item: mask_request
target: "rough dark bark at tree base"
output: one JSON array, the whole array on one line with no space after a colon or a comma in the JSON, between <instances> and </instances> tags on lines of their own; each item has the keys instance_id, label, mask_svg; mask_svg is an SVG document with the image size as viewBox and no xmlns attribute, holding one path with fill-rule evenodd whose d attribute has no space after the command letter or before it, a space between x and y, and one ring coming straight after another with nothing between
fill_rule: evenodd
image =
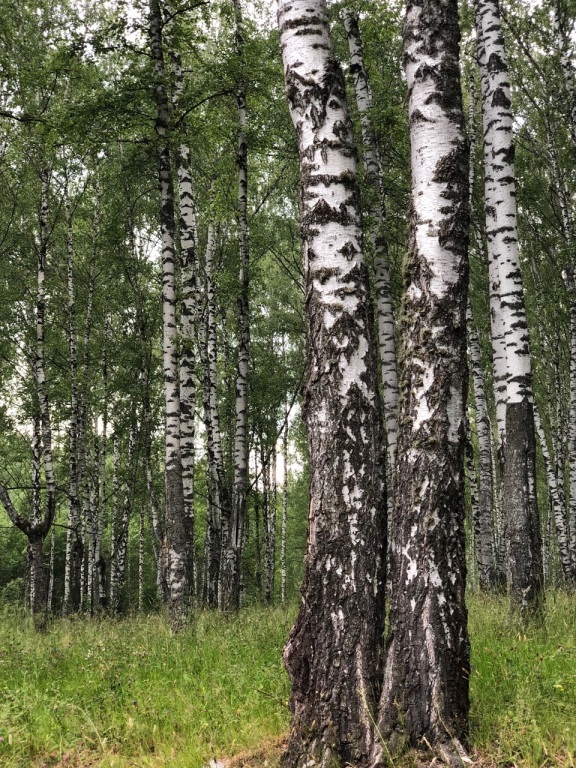
<instances>
[{"instance_id":1,"label":"rough dark bark at tree base","mask_svg":"<svg viewBox=\"0 0 576 768\"><path fill-rule=\"evenodd\" d=\"M465 410L467 380L465 319L468 278L468 153L460 93L458 1L408 0L404 24L404 65L409 92L412 183L410 237L405 266L398 454L390 569L392 589L386 656L377 730L386 742L374 745L373 766L387 764L389 754L402 750L407 746L443 746L466 739L469 707L469 647L465 599L466 571L464 520L465 513L464 456L466 441Z\"/></svg>"},{"instance_id":2,"label":"rough dark bark at tree base","mask_svg":"<svg viewBox=\"0 0 576 768\"><path fill-rule=\"evenodd\" d=\"M301 225L306 279L307 371L303 406L310 450L311 480L307 551L301 609L283 654L291 682L292 727L284 767L367 765L373 742L373 719L380 680L384 603L385 511L382 444L377 393L377 371L367 270L363 255L356 157L342 73L333 53L325 0L278 0L278 18L288 100L299 143L301 170Z\"/></svg>"},{"instance_id":3,"label":"rough dark bark at tree base","mask_svg":"<svg viewBox=\"0 0 576 768\"><path fill-rule=\"evenodd\" d=\"M506 436L503 487L506 539L508 551L511 611L523 621L540 618L543 605L543 573L541 531L536 498L536 468L533 404L525 399L519 403L508 403L506 411Z\"/></svg>"},{"instance_id":4,"label":"rough dark bark at tree base","mask_svg":"<svg viewBox=\"0 0 576 768\"><path fill-rule=\"evenodd\" d=\"M47 618L47 594L48 582L43 547L45 537L43 533L39 535L28 537L28 555L31 581L31 611L34 617L35 626L37 630L42 631L46 628Z\"/></svg>"}]
</instances>

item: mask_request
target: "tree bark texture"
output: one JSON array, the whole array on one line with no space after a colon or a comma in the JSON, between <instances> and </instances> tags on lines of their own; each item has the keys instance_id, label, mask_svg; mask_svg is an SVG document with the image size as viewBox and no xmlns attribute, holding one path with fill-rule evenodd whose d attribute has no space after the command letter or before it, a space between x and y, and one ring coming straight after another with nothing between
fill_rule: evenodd
<instances>
[{"instance_id":1,"label":"tree bark texture","mask_svg":"<svg viewBox=\"0 0 576 768\"><path fill-rule=\"evenodd\" d=\"M159 0L150 0L149 38L155 79L154 94L156 105L156 121L158 168L161 202L160 215L162 250L163 370L165 405L165 472L166 534L168 550L168 586L170 595L168 609L171 622L176 626L186 621L190 603L190 580L184 500L180 438L180 401L176 312L174 229L175 225L174 196L170 151L170 115L166 84L162 32L163 23Z\"/></svg>"},{"instance_id":2,"label":"tree bark texture","mask_svg":"<svg viewBox=\"0 0 576 768\"><path fill-rule=\"evenodd\" d=\"M493 506L492 446L490 437L491 427L486 397L479 339L473 324L472 311L468 309L467 313L470 366L474 397L479 459L477 516L473 520L478 570L479 586L481 590L488 590L494 585L495 577Z\"/></svg>"},{"instance_id":3,"label":"tree bark texture","mask_svg":"<svg viewBox=\"0 0 576 768\"><path fill-rule=\"evenodd\" d=\"M391 566L391 605L378 728L393 753L405 745L441 745L446 749L467 736L469 701L469 645L464 594L466 581L464 464L466 441L465 405L467 389L466 340L466 312L468 268L468 153L460 88L458 7L456 0L408 0L404 24L404 66L408 85L412 180L410 240L405 266L405 289L402 322L401 390L394 532ZM375 749L375 764L387 762L381 742Z\"/></svg>"},{"instance_id":4,"label":"tree bark texture","mask_svg":"<svg viewBox=\"0 0 576 768\"><path fill-rule=\"evenodd\" d=\"M354 84L356 103L360 117L366 181L376 194L376 203L371 206L374 223L369 232L374 253L375 284L381 383L387 445L388 502L390 506L392 492L398 428L398 380L395 339L395 325L387 242L385 234L386 204L383 169L378 145L371 118L372 106L372 95L367 70L365 65L357 12L350 9L344 9L344 24L347 35L350 55L350 71Z\"/></svg>"},{"instance_id":5,"label":"tree bark texture","mask_svg":"<svg viewBox=\"0 0 576 768\"><path fill-rule=\"evenodd\" d=\"M197 224L191 166L191 153L188 141L186 119L180 118L177 152L177 170L180 223L179 227L181 279L180 327L180 438L184 508L187 539L188 571L191 595L195 594L195 503L194 480L195 454L196 382L196 357L195 350L196 336L197 260L196 256L197 238ZM179 53L175 47L175 42L171 41L172 68L175 82L173 100L174 108L185 108L185 81Z\"/></svg>"},{"instance_id":6,"label":"tree bark texture","mask_svg":"<svg viewBox=\"0 0 576 768\"><path fill-rule=\"evenodd\" d=\"M219 594L223 515L226 502L226 492L218 400L218 357L215 294L213 276L213 263L216 247L216 234L213 226L209 225L205 252L204 269L206 306L205 311L205 322L199 327L201 331L199 341L200 354L203 371L203 386L204 414L207 444L208 474L208 514L205 551L207 559L205 568L206 600L210 607L218 606Z\"/></svg>"},{"instance_id":7,"label":"tree bark texture","mask_svg":"<svg viewBox=\"0 0 576 768\"><path fill-rule=\"evenodd\" d=\"M570 52L570 47L569 36L566 30L566 23L568 15L563 12L562 0L554 0L553 5L553 17L554 29L557 46L559 51L562 71L568 97L568 101L569 129L573 144L576 150L576 77Z\"/></svg>"},{"instance_id":8,"label":"tree bark texture","mask_svg":"<svg viewBox=\"0 0 576 768\"><path fill-rule=\"evenodd\" d=\"M286 766L366 764L373 744L372 720L379 690L384 607L385 505L375 352L367 270L363 254L356 157L342 73L333 53L325 0L278 0L278 20L289 108L298 137L301 171L301 224L306 282L307 368L304 403L311 462L311 498L308 522L308 542L301 607L283 654L292 685L291 699L292 725L285 761Z\"/></svg>"},{"instance_id":9,"label":"tree bark texture","mask_svg":"<svg viewBox=\"0 0 576 768\"><path fill-rule=\"evenodd\" d=\"M37 284L35 313L36 321L32 372L35 385L38 404L38 414L34 421L32 454L32 509L29 517L22 517L17 511L5 486L0 485L0 501L12 523L25 534L28 540L28 548L30 583L30 610L35 617L37 629L44 630L47 607L47 577L44 560L43 543L52 526L56 510L56 482L53 463L51 417L47 391L45 361L45 321L46 299L45 283L48 249L50 173L47 168L42 168L40 175L41 186L39 220L39 244L37 254ZM41 467L43 469L46 487L45 506L43 513L40 486Z\"/></svg>"},{"instance_id":10,"label":"tree bark texture","mask_svg":"<svg viewBox=\"0 0 576 768\"><path fill-rule=\"evenodd\" d=\"M243 532L246 514L248 479L248 376L250 352L249 261L248 191L248 159L244 35L242 11L240 0L233 0L235 14L236 36L236 51L239 63L240 79L236 94L238 121L238 131L236 160L238 175L238 198L237 202L240 263L237 317L238 329L238 346L235 391L235 417L232 497L230 523L222 557L221 578L221 604L224 609L238 609L240 605L240 575Z\"/></svg>"},{"instance_id":11,"label":"tree bark texture","mask_svg":"<svg viewBox=\"0 0 576 768\"><path fill-rule=\"evenodd\" d=\"M570 582L572 574L572 563L569 542L569 533L564 506L558 490L557 480L552 459L538 409L534 404L534 419L536 432L544 461L549 493L555 526L558 549L562 571L562 576L565 581Z\"/></svg>"},{"instance_id":12,"label":"tree bark texture","mask_svg":"<svg viewBox=\"0 0 576 768\"><path fill-rule=\"evenodd\" d=\"M502 499L509 560L509 579L512 608L523 616L538 608L543 584L540 525L536 495L535 439L531 366L528 331L523 293L518 240L514 157L513 122L507 61L498 0L475 0L475 9L479 59L482 73L485 175L486 231L490 262L497 265L500 307L505 343L506 365L506 417L503 453Z\"/></svg>"},{"instance_id":13,"label":"tree bark texture","mask_svg":"<svg viewBox=\"0 0 576 768\"><path fill-rule=\"evenodd\" d=\"M288 428L289 404L286 408L285 423L282 438L282 452L283 468L282 491L281 535L281 555L280 559L281 573L281 601L283 604L286 600L287 578L287 530L288 508Z\"/></svg>"}]
</instances>

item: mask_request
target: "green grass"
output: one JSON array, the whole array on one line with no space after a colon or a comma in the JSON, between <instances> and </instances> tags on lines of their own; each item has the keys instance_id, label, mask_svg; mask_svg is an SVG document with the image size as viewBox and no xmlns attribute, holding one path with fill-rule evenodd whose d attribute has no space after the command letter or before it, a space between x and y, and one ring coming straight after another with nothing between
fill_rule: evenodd
<instances>
[{"instance_id":1,"label":"green grass","mask_svg":"<svg viewBox=\"0 0 576 768\"><path fill-rule=\"evenodd\" d=\"M120 622L75 620L55 622L44 636L35 634L28 621L6 613L0 620L0 765L4 768L63 766L114 768L200 768L211 760L273 743L288 729L288 685L280 654L295 610L253 608L242 611L238 617L228 618L215 614L199 614L193 627L183 635L173 636L159 617L136 618ZM510 624L503 600L474 597L470 600L470 629L472 642L471 731L473 752L485 766L576 766L576 597L560 595L548 599L546 627L519 631Z\"/></svg>"},{"instance_id":2,"label":"green grass","mask_svg":"<svg viewBox=\"0 0 576 768\"><path fill-rule=\"evenodd\" d=\"M0 739L0 765L7 768L55 763L73 754L73 765L124 766L203 766L211 759L251 748L286 731L288 723L287 704L288 688L280 653L293 617L287 610L248 609L232 620L217 614L199 614L191 631L174 637L160 618L152 617L115 622L57 621L44 637L35 634L27 622L4 618L0 624ZM88 761L88 753L99 756L95 762Z\"/></svg>"},{"instance_id":3,"label":"green grass","mask_svg":"<svg viewBox=\"0 0 576 768\"><path fill-rule=\"evenodd\" d=\"M474 597L470 605L470 633L472 645L471 708L471 737L474 749L497 765L520 765L528 768L547 765L576 766L576 594L548 595L545 625L521 630L510 624L504 600Z\"/></svg>"}]
</instances>

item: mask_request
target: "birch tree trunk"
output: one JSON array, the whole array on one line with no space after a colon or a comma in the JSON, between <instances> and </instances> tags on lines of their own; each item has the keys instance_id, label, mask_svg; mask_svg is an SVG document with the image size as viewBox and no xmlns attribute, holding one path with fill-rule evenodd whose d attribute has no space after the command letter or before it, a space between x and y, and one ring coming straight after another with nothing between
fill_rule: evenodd
<instances>
[{"instance_id":1,"label":"birch tree trunk","mask_svg":"<svg viewBox=\"0 0 576 768\"><path fill-rule=\"evenodd\" d=\"M491 426L485 392L480 345L470 308L467 313L470 364L475 406L475 412L479 451L479 471L477 517L473 520L477 558L479 589L484 590L492 589L495 579L495 560L493 546L493 486L491 444L490 436Z\"/></svg>"},{"instance_id":2,"label":"birch tree trunk","mask_svg":"<svg viewBox=\"0 0 576 768\"><path fill-rule=\"evenodd\" d=\"M125 487L122 499L117 511L116 522L115 563L115 579L116 585L115 602L112 606L113 613L126 613L129 597L127 588L128 574L128 548L129 526L133 507L136 481L136 441L135 426L130 426L128 441L128 453L126 465ZM117 492L121 491L117 479Z\"/></svg>"},{"instance_id":3,"label":"birch tree trunk","mask_svg":"<svg viewBox=\"0 0 576 768\"><path fill-rule=\"evenodd\" d=\"M287 576L287 522L288 500L288 428L289 406L286 409L284 430L282 437L282 455L283 467L282 490L281 540L281 556L280 560L281 572L281 602L285 604L286 598Z\"/></svg>"},{"instance_id":4,"label":"birch tree trunk","mask_svg":"<svg viewBox=\"0 0 576 768\"><path fill-rule=\"evenodd\" d=\"M531 363L519 257L514 159L513 127L507 62L501 25L498 0L475 0L478 53L482 74L485 160L486 233L491 264L497 264L501 315L504 330L506 361L506 414L502 485L503 512L508 552L511 607L523 618L540 609L542 588L542 546L536 492L535 443Z\"/></svg>"},{"instance_id":5,"label":"birch tree trunk","mask_svg":"<svg viewBox=\"0 0 576 768\"><path fill-rule=\"evenodd\" d=\"M40 172L41 190L39 220L39 245L37 253L37 282L35 316L36 328L33 367L33 375L38 403L39 421L35 428L36 433L41 432L36 438L36 457L33 482L36 488L32 514L28 520L17 513L5 485L0 485L0 501L12 523L27 536L30 561L30 607L37 629L44 630L46 626L47 598L47 577L43 549L44 541L53 524L56 510L56 483L53 463L51 417L46 382L45 355L45 330L46 296L45 284L48 248L48 231L50 176L48 169L44 168ZM40 511L40 499L38 458L41 458L46 487L45 511Z\"/></svg>"},{"instance_id":6,"label":"birch tree trunk","mask_svg":"<svg viewBox=\"0 0 576 768\"><path fill-rule=\"evenodd\" d=\"M495 537L495 523L493 506L495 483L496 479L493 474L493 442L491 433L492 429L487 403L480 344L473 317L470 299L467 305L467 325L470 369L475 406L476 433L478 440L478 471L477 475L471 444L470 449L473 474L477 492L472 510L471 541L473 540L474 569L477 573L477 585L482 590L492 589L497 581L494 547ZM475 74L473 68L469 81L469 117L468 130L470 155L468 200L471 214L473 209L476 174L475 158L477 141L476 100ZM476 239L482 248L483 238L480 232Z\"/></svg>"},{"instance_id":7,"label":"birch tree trunk","mask_svg":"<svg viewBox=\"0 0 576 768\"><path fill-rule=\"evenodd\" d=\"M560 58L563 76L569 100L569 129L573 143L576 149L576 78L570 53L570 44L565 25L565 15L562 11L562 0L553 0L553 14L554 28L558 49L560 53Z\"/></svg>"},{"instance_id":8,"label":"birch tree trunk","mask_svg":"<svg viewBox=\"0 0 576 768\"><path fill-rule=\"evenodd\" d=\"M180 224L179 229L181 274L180 335L181 344L180 357L180 437L185 520L186 524L188 559L188 572L191 596L195 595L195 506L194 483L195 451L196 385L196 356L195 352L196 330L197 265L196 260L197 226L191 167L191 153L188 145L186 120L181 118L180 122L177 151L177 169ZM172 64L175 80L173 103L175 108L186 106L183 102L185 88L183 72L179 54L173 45L171 52Z\"/></svg>"},{"instance_id":9,"label":"birch tree trunk","mask_svg":"<svg viewBox=\"0 0 576 768\"><path fill-rule=\"evenodd\" d=\"M261 461L263 481L263 503L262 507L264 539L264 597L266 604L270 605L274 602L275 570L276 532L276 508L273 476L275 460L273 450L272 455L264 455L265 443L261 442ZM272 463L269 462L272 457Z\"/></svg>"},{"instance_id":10,"label":"birch tree trunk","mask_svg":"<svg viewBox=\"0 0 576 768\"><path fill-rule=\"evenodd\" d=\"M144 587L145 565L145 526L144 522L145 518L144 505L141 503L139 513L138 551L138 611L141 612L144 610Z\"/></svg>"},{"instance_id":11,"label":"birch tree trunk","mask_svg":"<svg viewBox=\"0 0 576 768\"><path fill-rule=\"evenodd\" d=\"M388 504L390 508L393 493L398 424L398 379L395 340L395 327L387 240L385 234L386 206L383 167L371 117L372 107L372 95L367 70L365 65L357 12L345 8L343 16L350 54L350 71L354 84L356 103L360 117L366 181L376 194L376 204L371 206L374 223L369 233L374 254L375 280L379 354L387 448Z\"/></svg>"},{"instance_id":12,"label":"birch tree trunk","mask_svg":"<svg viewBox=\"0 0 576 768\"><path fill-rule=\"evenodd\" d=\"M559 494L555 472L544 430L537 407L534 404L534 415L535 427L544 461L550 499L555 526L558 548L562 570L564 580L569 582L572 574L572 564L569 543L569 533L566 522L563 505Z\"/></svg>"},{"instance_id":13,"label":"birch tree trunk","mask_svg":"<svg viewBox=\"0 0 576 768\"><path fill-rule=\"evenodd\" d=\"M567 442L569 473L569 481L568 485L569 491L569 529L570 545L572 556L572 580L576 581L576 268L570 264L564 273L569 294L570 308L570 352L569 375L569 412Z\"/></svg>"},{"instance_id":14,"label":"birch tree trunk","mask_svg":"<svg viewBox=\"0 0 576 768\"><path fill-rule=\"evenodd\" d=\"M47 611L50 616L53 612L54 579L55 549L55 531L52 527L51 536L50 554L49 563L49 576L48 583L47 606Z\"/></svg>"},{"instance_id":15,"label":"birch tree trunk","mask_svg":"<svg viewBox=\"0 0 576 768\"><path fill-rule=\"evenodd\" d=\"M110 529L110 585L109 600L110 610L113 616L117 612L118 600L117 540L120 521L120 491L119 468L119 444L118 435L115 429L113 436L113 450L112 489L113 505Z\"/></svg>"},{"instance_id":16,"label":"birch tree trunk","mask_svg":"<svg viewBox=\"0 0 576 768\"><path fill-rule=\"evenodd\" d=\"M310 450L311 479L307 550L301 607L283 654L291 682L292 727L284 764L288 766L366 764L373 744L372 720L379 688L383 620L386 523L375 349L367 270L363 254L356 157L343 77L334 55L325 0L278 0L278 23L289 107L298 138L301 174L301 231L306 281L307 373L303 406Z\"/></svg>"},{"instance_id":17,"label":"birch tree trunk","mask_svg":"<svg viewBox=\"0 0 576 768\"><path fill-rule=\"evenodd\" d=\"M103 391L102 436L100 456L101 468L99 475L101 506L100 526L101 526L100 536L99 555L97 563L99 596L98 601L99 607L106 609L108 605L107 572L106 561L103 553L102 540L104 529L108 524L108 476L107 469L108 447L109 378L109 372L108 349L111 337L111 315L106 314L104 322L104 347L102 359L102 381Z\"/></svg>"},{"instance_id":18,"label":"birch tree trunk","mask_svg":"<svg viewBox=\"0 0 576 768\"><path fill-rule=\"evenodd\" d=\"M186 622L191 598L189 566L184 501L180 436L180 402L176 315L174 229L174 195L169 144L170 115L166 84L162 32L163 22L159 0L149 0L150 23L149 30L150 46L155 78L154 95L156 106L156 122L158 170L161 199L160 215L162 259L163 353L163 371L165 406L165 476L166 498L166 533L168 552L168 584L170 597L168 608L171 622L176 627Z\"/></svg>"},{"instance_id":19,"label":"birch tree trunk","mask_svg":"<svg viewBox=\"0 0 576 768\"><path fill-rule=\"evenodd\" d=\"M254 494L253 492L254 504L255 532L255 582L260 601L263 596L262 573L262 547L261 524L261 511L259 483L258 456L257 446L255 440L254 453Z\"/></svg>"},{"instance_id":20,"label":"birch tree trunk","mask_svg":"<svg viewBox=\"0 0 576 768\"><path fill-rule=\"evenodd\" d=\"M206 305L205 322L199 325L200 334L199 345L203 374L204 419L206 431L208 462L208 484L209 494L205 549L207 560L205 569L206 599L211 608L220 604L219 586L220 580L223 516L226 516L227 502L224 474L224 465L218 404L218 376L217 366L218 358L215 297L213 277L213 263L216 247L216 236L214 228L211 224L208 229L204 268Z\"/></svg>"},{"instance_id":21,"label":"birch tree trunk","mask_svg":"<svg viewBox=\"0 0 576 768\"><path fill-rule=\"evenodd\" d=\"M238 119L238 138L236 159L238 172L238 199L237 203L240 259L238 310L238 350L235 395L234 468L230 522L227 540L222 562L222 588L221 603L225 610L238 609L240 605L240 575L243 532L246 515L248 476L248 377L250 346L249 287L249 239L248 216L248 162L246 93L243 19L240 0L233 0L234 4L236 31L236 50L239 62L240 80L236 95Z\"/></svg>"},{"instance_id":22,"label":"birch tree trunk","mask_svg":"<svg viewBox=\"0 0 576 768\"><path fill-rule=\"evenodd\" d=\"M466 341L466 310L468 271L468 151L460 90L458 0L408 0L404 24L404 65L408 87L412 182L410 237L406 259L402 333L403 346L399 432L394 534L390 569L392 589L385 666L377 727L392 754L408 742L414 746L432 745L447 754L459 749L459 742L467 737L469 702L469 648L465 594L466 577L464 464L466 441L465 405L467 389ZM383 743L376 743L374 763L381 766L387 762Z\"/></svg>"},{"instance_id":23,"label":"birch tree trunk","mask_svg":"<svg viewBox=\"0 0 576 768\"><path fill-rule=\"evenodd\" d=\"M567 500L569 548L572 560L570 576L570 581L576 581L576 266L575 238L573 214L570 194L560 168L557 154L549 136L549 154L560 206L562 229L562 233L570 254L570 261L562 275L569 301L570 328L569 377L569 416L567 420L562 418L562 401L559 375L558 344L556 340L556 353L555 357L556 375L557 426L555 444L557 489L562 498L566 499L566 494L561 492L564 487L564 460L560 461L564 456L562 430L566 430L566 444L568 459L568 488L569 492ZM576 81L570 81L569 72L564 72L568 87L574 85L573 98L576 105ZM571 123L576 138L576 119ZM563 69L566 63L563 57ZM557 6L557 14L561 13Z\"/></svg>"},{"instance_id":24,"label":"birch tree trunk","mask_svg":"<svg viewBox=\"0 0 576 768\"><path fill-rule=\"evenodd\" d=\"M68 432L69 462L68 511L68 524L66 536L65 575L63 611L65 616L71 611L77 610L79 606L79 595L73 596L75 574L74 563L77 559L74 552L78 547L77 532L80 526L80 497L79 493L80 483L78 463L79 399L78 388L78 361L74 274L74 256L71 207L67 187L65 189L64 204L67 232L67 302L69 363L71 392L70 397L70 414Z\"/></svg>"}]
</instances>

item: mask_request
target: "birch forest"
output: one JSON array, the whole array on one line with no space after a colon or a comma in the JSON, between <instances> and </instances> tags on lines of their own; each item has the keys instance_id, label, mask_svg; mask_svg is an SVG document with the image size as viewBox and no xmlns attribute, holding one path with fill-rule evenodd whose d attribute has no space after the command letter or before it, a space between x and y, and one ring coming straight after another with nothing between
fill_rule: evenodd
<instances>
[{"instance_id":1,"label":"birch forest","mask_svg":"<svg viewBox=\"0 0 576 768\"><path fill-rule=\"evenodd\" d=\"M112 0L0 0L0 763L10 768L52 766L247 768L390 768L408 766L570 766L576 758L576 6L573 0Z\"/></svg>"}]
</instances>

